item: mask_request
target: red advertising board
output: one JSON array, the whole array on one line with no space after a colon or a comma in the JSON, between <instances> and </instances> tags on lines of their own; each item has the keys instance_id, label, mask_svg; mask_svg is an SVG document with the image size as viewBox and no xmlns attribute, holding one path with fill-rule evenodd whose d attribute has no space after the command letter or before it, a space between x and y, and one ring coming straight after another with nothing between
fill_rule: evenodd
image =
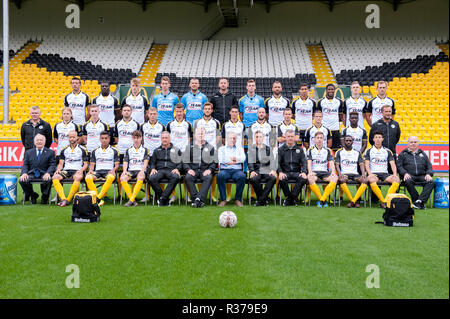
<instances>
[{"instance_id":1,"label":"red advertising board","mask_svg":"<svg viewBox=\"0 0 450 319\"><path fill-rule=\"evenodd\" d=\"M22 165L24 154L24 149L22 143L19 141L0 141L0 168L20 168ZM439 172L449 172L449 145L445 144L436 145L430 144L424 144L419 147L426 152L433 166L434 171ZM397 145L397 155L407 146L405 145ZM51 147L52 149L56 150L56 145L54 142Z\"/></svg>"}]
</instances>

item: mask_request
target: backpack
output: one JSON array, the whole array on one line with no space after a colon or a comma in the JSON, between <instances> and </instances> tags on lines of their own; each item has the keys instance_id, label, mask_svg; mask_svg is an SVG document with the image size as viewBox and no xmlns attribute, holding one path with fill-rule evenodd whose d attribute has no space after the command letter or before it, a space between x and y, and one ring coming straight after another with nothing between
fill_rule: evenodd
<instances>
[{"instance_id":1,"label":"backpack","mask_svg":"<svg viewBox=\"0 0 450 319\"><path fill-rule=\"evenodd\" d=\"M79 192L75 194L73 202L72 211L72 222L84 222L82 223L98 222L100 219L100 207L98 206L96 193L92 191L85 192Z\"/></svg>"},{"instance_id":2,"label":"backpack","mask_svg":"<svg viewBox=\"0 0 450 319\"><path fill-rule=\"evenodd\" d=\"M383 215L384 225L388 226L401 227L413 227L414 211L410 198L404 194L395 194L389 194L386 198L386 206L385 211ZM377 223L382 223L381 221Z\"/></svg>"}]
</instances>

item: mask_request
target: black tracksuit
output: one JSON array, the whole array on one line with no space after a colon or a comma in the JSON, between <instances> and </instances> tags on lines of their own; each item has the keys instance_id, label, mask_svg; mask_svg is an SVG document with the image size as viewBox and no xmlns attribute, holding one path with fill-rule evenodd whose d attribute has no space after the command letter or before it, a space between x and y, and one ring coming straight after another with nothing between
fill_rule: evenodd
<instances>
[{"instance_id":1,"label":"black tracksuit","mask_svg":"<svg viewBox=\"0 0 450 319\"><path fill-rule=\"evenodd\" d=\"M306 156L303 150L299 145L295 145L291 148L286 144L278 149L278 173L282 172L287 175L287 178L278 181L284 193L288 200L292 201L296 201L300 193L303 186L307 183L307 179L302 178L299 174L303 173L307 174L307 163ZM288 181L292 181L296 183L292 192L290 190Z\"/></svg>"},{"instance_id":2,"label":"black tracksuit","mask_svg":"<svg viewBox=\"0 0 450 319\"><path fill-rule=\"evenodd\" d=\"M257 197L257 201L262 204L266 203L268 196L276 182L276 177L268 174L272 171L276 171L276 165L273 152L270 147L265 145L260 149L257 148L256 145L252 145L248 150L248 168L250 173L255 172L258 174L249 180ZM263 189L262 184L266 184Z\"/></svg>"},{"instance_id":3,"label":"black tracksuit","mask_svg":"<svg viewBox=\"0 0 450 319\"><path fill-rule=\"evenodd\" d=\"M371 145L374 145L373 138L375 132L380 131L384 133L384 139L382 143L383 146L391 150L395 158L396 152L396 146L400 138L401 134L401 130L398 122L391 119L388 123L384 122L382 118L372 125L369 136L369 141Z\"/></svg>"},{"instance_id":4,"label":"black tracksuit","mask_svg":"<svg viewBox=\"0 0 450 319\"><path fill-rule=\"evenodd\" d=\"M38 134L43 134L46 138L45 147L50 148L52 141L52 130L51 125L40 118L39 122L35 125L32 124L31 119L26 122L22 124L21 131L21 139L26 151L34 147L34 137Z\"/></svg>"},{"instance_id":5,"label":"black tracksuit","mask_svg":"<svg viewBox=\"0 0 450 319\"><path fill-rule=\"evenodd\" d=\"M222 125L227 122L230 118L230 114L229 113L233 105L238 106L238 100L236 96L229 91L225 94L223 94L218 91L210 98L210 102L213 104L214 110L212 116L219 121L220 124Z\"/></svg>"}]
</instances>

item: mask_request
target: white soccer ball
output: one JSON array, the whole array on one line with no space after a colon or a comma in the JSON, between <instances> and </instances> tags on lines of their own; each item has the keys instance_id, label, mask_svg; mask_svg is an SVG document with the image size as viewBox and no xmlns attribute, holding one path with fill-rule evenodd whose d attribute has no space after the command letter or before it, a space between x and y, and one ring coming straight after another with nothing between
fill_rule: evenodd
<instances>
[{"instance_id":1,"label":"white soccer ball","mask_svg":"<svg viewBox=\"0 0 450 319\"><path fill-rule=\"evenodd\" d=\"M237 218L234 212L230 211L226 211L222 212L219 218L219 222L221 226L227 228L231 228L235 226L237 222Z\"/></svg>"}]
</instances>

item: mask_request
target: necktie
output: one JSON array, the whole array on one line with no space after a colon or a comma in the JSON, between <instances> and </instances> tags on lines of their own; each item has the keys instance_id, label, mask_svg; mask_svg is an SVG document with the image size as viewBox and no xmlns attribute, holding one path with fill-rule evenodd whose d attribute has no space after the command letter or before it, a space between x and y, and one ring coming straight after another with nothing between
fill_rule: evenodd
<instances>
[{"instance_id":1,"label":"necktie","mask_svg":"<svg viewBox=\"0 0 450 319\"><path fill-rule=\"evenodd\" d=\"M40 176L40 172L38 168L37 168L34 173L35 177L35 178L39 178ZM41 155L42 150L38 150L37 159L38 163Z\"/></svg>"}]
</instances>

